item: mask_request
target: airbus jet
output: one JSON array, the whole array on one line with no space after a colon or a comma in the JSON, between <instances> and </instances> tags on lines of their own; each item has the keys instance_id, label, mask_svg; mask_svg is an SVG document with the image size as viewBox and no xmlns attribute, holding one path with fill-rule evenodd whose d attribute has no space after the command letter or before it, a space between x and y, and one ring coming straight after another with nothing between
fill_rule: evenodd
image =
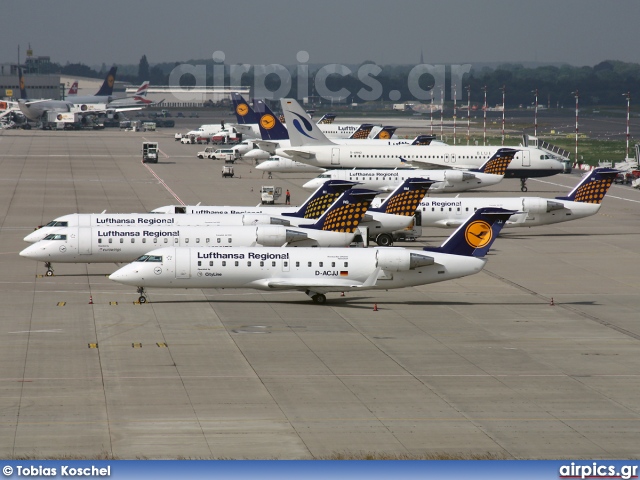
<instances>
[{"instance_id":1,"label":"airbus jet","mask_svg":"<svg viewBox=\"0 0 640 480\"><path fill-rule=\"evenodd\" d=\"M392 145L386 146L370 146L338 145L327 138L309 121L304 111L295 99L282 99L281 103L287 122L291 126L289 132L291 147L279 149L276 153L304 163L323 168L404 168L408 162L419 164L425 168L436 169L446 168L463 169L473 169L479 167L495 154L500 147L435 145L423 146ZM526 178L554 175L563 171L563 164L537 148L518 147L518 152L508 168L505 177L522 179L522 190L526 191Z\"/></svg>"},{"instance_id":2,"label":"airbus jet","mask_svg":"<svg viewBox=\"0 0 640 480\"><path fill-rule=\"evenodd\" d=\"M484 257L497 237L505 221L513 212L501 209L483 208L476 212L439 247L425 247L422 251L397 248L369 248L297 249L251 248L169 247L152 250L110 275L110 280L137 287L140 304L147 301L145 287L171 288L248 288L270 291L295 290L305 292L316 304L325 304L327 292L336 292L391 289L428 284L463 277L480 272L486 263Z\"/></svg>"}]
</instances>

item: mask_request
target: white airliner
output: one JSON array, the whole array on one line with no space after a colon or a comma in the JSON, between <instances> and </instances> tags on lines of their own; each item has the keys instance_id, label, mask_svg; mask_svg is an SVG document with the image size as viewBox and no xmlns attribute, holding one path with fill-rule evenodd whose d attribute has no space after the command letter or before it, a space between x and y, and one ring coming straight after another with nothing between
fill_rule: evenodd
<instances>
[{"instance_id":1,"label":"white airliner","mask_svg":"<svg viewBox=\"0 0 640 480\"><path fill-rule=\"evenodd\" d=\"M486 263L484 256L497 236L504 222L514 212L501 209L480 209L440 247L411 250L399 248L359 248L309 249L240 248L170 247L150 251L133 262L110 275L110 280L138 287L140 304L147 302L145 287L180 288L250 288L269 291L296 290L305 292L316 304L326 303L326 293L336 292L399 288L433 283L471 275L480 272Z\"/></svg>"},{"instance_id":2,"label":"white airliner","mask_svg":"<svg viewBox=\"0 0 640 480\"><path fill-rule=\"evenodd\" d=\"M582 218L596 214L600 208L603 199L619 171L608 168L598 168L589 172L567 196L550 199L538 197L497 198L475 197L437 198L425 196L418 209L420 213L422 226L449 227L456 227L463 223L471 213L482 207L492 207L510 209L516 211L507 221L505 227L523 227L553 224Z\"/></svg>"},{"instance_id":3,"label":"white airliner","mask_svg":"<svg viewBox=\"0 0 640 480\"><path fill-rule=\"evenodd\" d=\"M304 227L289 227L278 225L232 226L228 225L210 226L200 226L196 223L189 226L171 224L163 226L157 225L152 226L135 224L120 225L80 226L60 228L20 252L21 256L45 262L47 276L53 275L52 263L106 263L131 261L154 246L168 245L179 246L242 246L345 247L353 241L359 223L366 213L367 209L377 192L369 190L350 189L340 195L337 201L315 222L309 223ZM203 216L189 215L194 218Z\"/></svg>"},{"instance_id":4,"label":"white airliner","mask_svg":"<svg viewBox=\"0 0 640 480\"><path fill-rule=\"evenodd\" d=\"M391 246L393 241L393 232L410 227L414 221L413 215L418 205L427 192L433 181L420 178L408 178L398 185L392 193L374 209L369 209L360 225L368 229L368 238L383 246ZM303 226L312 219L316 218L335 200L337 193L331 197L331 189L340 188L340 185L354 186L354 182L334 181L330 180L318 189L296 213L294 207L265 207L261 206L253 207L193 206L170 205L158 208L153 212L210 214L221 213L269 213L271 218L278 216L282 219L289 219L292 225ZM320 191L323 195L321 199L316 199Z\"/></svg>"},{"instance_id":5,"label":"white airliner","mask_svg":"<svg viewBox=\"0 0 640 480\"><path fill-rule=\"evenodd\" d=\"M287 128L282 124L278 118L262 100L254 100L254 109L258 119L261 140L256 141L259 148L270 154L274 154L279 149L289 148L291 145ZM349 138L340 138L334 139L334 143L341 145L368 145L372 146L407 145L414 145L429 144L434 138L433 136L421 135L412 140L406 139L392 139L388 131L381 128L377 131L379 135L372 138L368 136L376 126L372 124L362 124L357 131L352 134ZM254 153L245 158L263 158L262 154ZM382 138L378 138L383 132L387 134ZM307 116L307 121L312 120ZM395 132L395 127L385 127L392 128Z\"/></svg>"},{"instance_id":6,"label":"white airliner","mask_svg":"<svg viewBox=\"0 0 640 480\"><path fill-rule=\"evenodd\" d=\"M310 165L325 168L406 168L408 162L419 164L426 168L443 168L472 169L479 167L495 154L499 147L434 145L418 146L395 145L374 147L366 146L339 145L332 142L309 121L304 111L295 99L282 99L281 103L287 122L290 126L289 134L292 147L279 149L276 153ZM522 190L526 191L525 178L554 175L563 171L563 164L537 148L518 147L518 152L507 169L505 178L522 178Z\"/></svg>"},{"instance_id":7,"label":"white airliner","mask_svg":"<svg viewBox=\"0 0 640 480\"><path fill-rule=\"evenodd\" d=\"M493 157L477 170L464 171L460 170L414 170L406 169L382 170L372 169L332 170L324 173L304 184L302 188L315 190L319 185L331 179L357 182L368 188L384 191L391 191L408 177L429 179L436 182L429 188L429 193L438 192L460 192L472 189L494 185L501 181L509 164L518 150L503 148L498 150Z\"/></svg>"}]
</instances>

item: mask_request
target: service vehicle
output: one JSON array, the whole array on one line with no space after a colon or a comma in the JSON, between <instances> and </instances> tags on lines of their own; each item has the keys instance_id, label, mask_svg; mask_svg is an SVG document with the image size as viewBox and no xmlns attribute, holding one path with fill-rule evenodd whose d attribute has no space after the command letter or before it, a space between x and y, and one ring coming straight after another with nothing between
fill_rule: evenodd
<instances>
[{"instance_id":1,"label":"service vehicle","mask_svg":"<svg viewBox=\"0 0 640 480\"><path fill-rule=\"evenodd\" d=\"M143 142L142 147L142 151L143 163L158 163L158 153L159 151L158 142Z\"/></svg>"}]
</instances>

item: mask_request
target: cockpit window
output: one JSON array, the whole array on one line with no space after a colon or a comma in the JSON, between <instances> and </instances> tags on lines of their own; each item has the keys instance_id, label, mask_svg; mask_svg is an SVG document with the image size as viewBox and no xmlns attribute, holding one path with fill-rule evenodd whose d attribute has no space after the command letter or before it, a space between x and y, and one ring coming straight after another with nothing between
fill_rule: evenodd
<instances>
[{"instance_id":1,"label":"cockpit window","mask_svg":"<svg viewBox=\"0 0 640 480\"><path fill-rule=\"evenodd\" d=\"M50 234L45 237L44 240L61 240L66 241L67 239L67 235L59 234Z\"/></svg>"},{"instance_id":2,"label":"cockpit window","mask_svg":"<svg viewBox=\"0 0 640 480\"><path fill-rule=\"evenodd\" d=\"M68 222L66 221L58 221L54 220L50 222L47 224L43 226L45 227L68 227Z\"/></svg>"},{"instance_id":3,"label":"cockpit window","mask_svg":"<svg viewBox=\"0 0 640 480\"><path fill-rule=\"evenodd\" d=\"M135 260L137 262L162 262L162 256L148 255L144 255Z\"/></svg>"},{"instance_id":4,"label":"cockpit window","mask_svg":"<svg viewBox=\"0 0 640 480\"><path fill-rule=\"evenodd\" d=\"M329 174L322 174L317 178L329 178L332 176Z\"/></svg>"}]
</instances>

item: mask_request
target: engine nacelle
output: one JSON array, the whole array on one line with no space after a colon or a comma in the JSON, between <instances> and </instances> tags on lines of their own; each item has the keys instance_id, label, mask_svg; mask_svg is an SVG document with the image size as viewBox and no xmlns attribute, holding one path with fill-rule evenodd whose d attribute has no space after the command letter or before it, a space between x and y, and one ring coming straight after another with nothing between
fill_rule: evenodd
<instances>
[{"instance_id":1,"label":"engine nacelle","mask_svg":"<svg viewBox=\"0 0 640 480\"><path fill-rule=\"evenodd\" d=\"M525 197L523 200L523 210L531 214L540 214L549 212L548 202L546 199L538 198L529 198Z\"/></svg>"},{"instance_id":2,"label":"engine nacelle","mask_svg":"<svg viewBox=\"0 0 640 480\"><path fill-rule=\"evenodd\" d=\"M398 272L412 270L419 267L431 265L434 263L434 259L430 256L412 252L398 248L386 248L377 250L377 266L384 270Z\"/></svg>"},{"instance_id":3,"label":"engine nacelle","mask_svg":"<svg viewBox=\"0 0 640 480\"><path fill-rule=\"evenodd\" d=\"M474 179L475 175L469 172L458 170L446 170L444 173L445 180L448 182L453 184Z\"/></svg>"},{"instance_id":4,"label":"engine nacelle","mask_svg":"<svg viewBox=\"0 0 640 480\"><path fill-rule=\"evenodd\" d=\"M256 227L256 241L263 246L274 247L279 247L283 245L287 242L286 235L286 231L285 227L274 225L261 225Z\"/></svg>"}]
</instances>

